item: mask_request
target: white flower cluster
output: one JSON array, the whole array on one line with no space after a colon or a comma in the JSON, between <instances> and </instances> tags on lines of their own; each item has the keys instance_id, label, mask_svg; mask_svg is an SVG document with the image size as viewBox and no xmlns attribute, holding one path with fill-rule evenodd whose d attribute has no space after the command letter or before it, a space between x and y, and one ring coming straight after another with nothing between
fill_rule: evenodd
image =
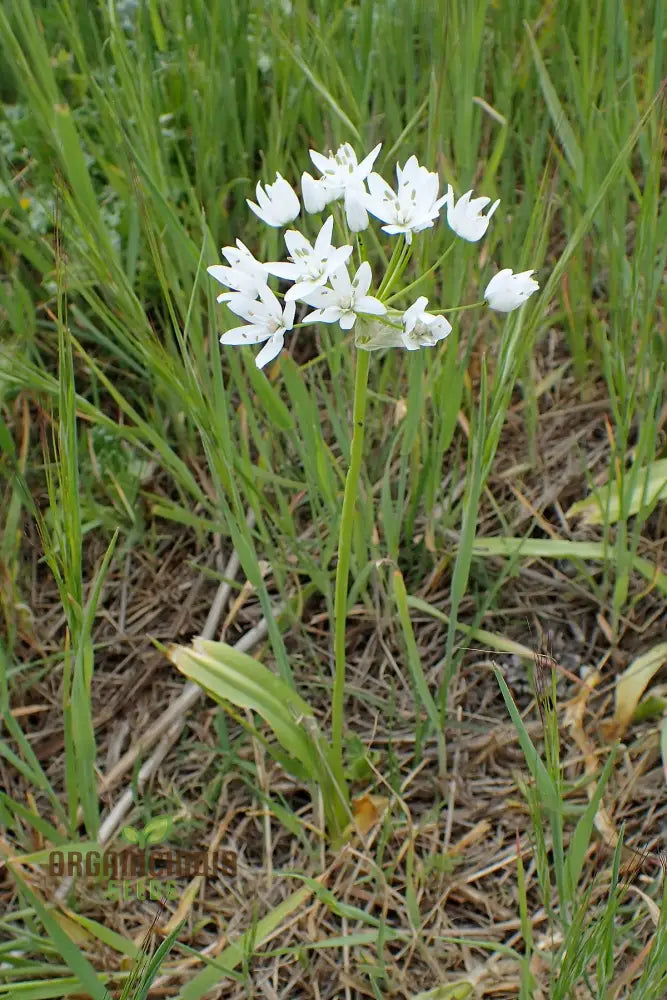
<instances>
[{"instance_id":1,"label":"white flower cluster","mask_svg":"<svg viewBox=\"0 0 667 1000\"><path fill-rule=\"evenodd\" d=\"M426 313L427 297L421 296L403 312L388 308L381 299L369 294L373 278L369 262L362 260L352 277L348 265L354 247L332 245L334 216L327 217L312 245L299 230L286 230L284 238L288 253L288 260L263 263L257 260L243 243L221 249L228 265L211 265L207 271L228 290L217 298L246 323L226 331L220 339L224 345L264 344L255 360L259 369L275 358L283 347L286 333L293 329L297 301L314 308L303 317L301 323L338 323L343 330L352 329L358 317L369 317L355 343L366 350L399 345L409 350L435 345L450 333L452 326L443 316ZM333 202L343 201L346 225L353 234L368 229L369 214L382 221L382 230L390 235L403 235L409 247L415 234L432 227L445 205L448 225L462 239L475 243L483 237L500 202L496 200L483 215L491 200L487 197L472 198L471 190L455 201L451 184L439 198L439 176L420 165L413 154L397 172L396 191L372 168L382 145L378 145L359 163L352 147L346 143L328 157L311 149L310 157L321 177L302 174L301 189L305 213L320 213ZM249 208L268 226L282 228L295 219L302 209L298 197L288 182L278 173L274 184L256 187L256 202L248 201ZM518 308L539 288L531 270L515 274L509 268L499 271L488 284L483 296L490 308L506 313ZM271 275L292 283L281 301L267 284Z\"/></svg>"}]
</instances>

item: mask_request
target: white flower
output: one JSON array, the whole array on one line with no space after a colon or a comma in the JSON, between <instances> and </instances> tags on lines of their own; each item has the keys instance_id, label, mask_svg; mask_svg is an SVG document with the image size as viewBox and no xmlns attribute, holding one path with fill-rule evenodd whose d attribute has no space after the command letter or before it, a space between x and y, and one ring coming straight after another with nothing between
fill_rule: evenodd
<instances>
[{"instance_id":1,"label":"white flower","mask_svg":"<svg viewBox=\"0 0 667 1000\"><path fill-rule=\"evenodd\" d=\"M358 164L356 153L349 143L343 143L334 154L329 152L329 157L310 149L310 156L313 163L322 175L321 183L325 185L332 201L341 198L350 185L359 185L369 174L381 148L381 142Z\"/></svg>"},{"instance_id":2,"label":"white flower","mask_svg":"<svg viewBox=\"0 0 667 1000\"><path fill-rule=\"evenodd\" d=\"M352 281L345 266L332 273L330 279L332 287L321 288L303 296L304 301L317 308L303 319L304 323L322 322L327 323L339 322L341 328L347 330L353 327L358 314L383 315L387 308L377 299L367 294L372 278L370 264L364 260Z\"/></svg>"},{"instance_id":3,"label":"white flower","mask_svg":"<svg viewBox=\"0 0 667 1000\"><path fill-rule=\"evenodd\" d=\"M237 239L235 247L229 246L222 248L221 252L232 268L237 268L259 276L264 272L264 264L256 259L248 248L243 244L241 240Z\"/></svg>"},{"instance_id":4,"label":"white flower","mask_svg":"<svg viewBox=\"0 0 667 1000\"><path fill-rule=\"evenodd\" d=\"M343 143L334 154L330 152L327 156L310 149L311 161L323 176L316 181L308 172L302 175L302 191L306 212L319 212L332 201L343 199L349 228L354 232L364 231L368 225L368 217L364 203L366 192L363 182L370 172L381 148L381 142L359 163L351 144Z\"/></svg>"},{"instance_id":5,"label":"white flower","mask_svg":"<svg viewBox=\"0 0 667 1000\"><path fill-rule=\"evenodd\" d=\"M216 280L234 291L220 294L217 298L217 302L226 302L233 293L241 293L249 298L257 298L261 289L267 284L268 272L264 264L256 260L251 252L241 241L237 239L237 247L224 247L221 252L231 266L213 265L208 267L207 272Z\"/></svg>"},{"instance_id":6,"label":"white flower","mask_svg":"<svg viewBox=\"0 0 667 1000\"><path fill-rule=\"evenodd\" d=\"M266 264L267 272L296 283L285 294L285 301L296 300L326 284L331 274L345 264L353 250L352 246L333 247L331 241L334 219L331 215L323 225L316 239L314 247L299 231L289 230L285 233L285 240L290 256L290 262L271 262Z\"/></svg>"},{"instance_id":7,"label":"white flower","mask_svg":"<svg viewBox=\"0 0 667 1000\"><path fill-rule=\"evenodd\" d=\"M315 180L307 171L302 174L301 186L303 201L306 212L310 214L322 212L324 208L330 200L328 191L323 182L319 180Z\"/></svg>"},{"instance_id":8,"label":"white flower","mask_svg":"<svg viewBox=\"0 0 667 1000\"><path fill-rule=\"evenodd\" d=\"M257 216L268 225L274 227L281 227L296 218L300 210L300 204L297 196L290 185L279 173L276 173L276 181L271 185L266 184L265 191L259 181L256 188L257 204L247 199L248 205Z\"/></svg>"},{"instance_id":9,"label":"white flower","mask_svg":"<svg viewBox=\"0 0 667 1000\"><path fill-rule=\"evenodd\" d=\"M419 165L416 156L412 155L403 168L397 165L398 190L396 194L379 174L373 172L368 178L368 186L371 194L365 196L366 207L370 213L387 223L381 228L390 235L405 234L406 242L411 243L413 233L431 227L447 197L438 198L439 179L438 175Z\"/></svg>"},{"instance_id":10,"label":"white flower","mask_svg":"<svg viewBox=\"0 0 667 1000\"><path fill-rule=\"evenodd\" d=\"M357 185L351 185L346 188L344 196L344 204L347 222L350 230L355 233L364 231L368 226L369 222L368 215L365 205L365 199L368 195L363 183Z\"/></svg>"},{"instance_id":11,"label":"white flower","mask_svg":"<svg viewBox=\"0 0 667 1000\"><path fill-rule=\"evenodd\" d=\"M488 302L490 308L502 312L510 312L520 307L539 287L538 283L530 277L534 273L534 269L514 274L511 269L503 269L492 278L485 289L484 297Z\"/></svg>"},{"instance_id":12,"label":"white flower","mask_svg":"<svg viewBox=\"0 0 667 1000\"><path fill-rule=\"evenodd\" d=\"M481 215L482 210L492 201L489 197L481 197L471 200L472 190L467 192L455 203L453 189L449 184L446 197L447 207L447 221L450 227L457 235L470 242L476 242L482 238L487 231L490 219L500 203L499 199L493 203L486 216Z\"/></svg>"},{"instance_id":13,"label":"white flower","mask_svg":"<svg viewBox=\"0 0 667 1000\"><path fill-rule=\"evenodd\" d=\"M423 311L428 302L427 297L423 296L418 298L414 304L405 311L402 318L404 329L401 340L406 349L415 350L425 346L433 346L441 340L447 337L452 328L446 317L433 315Z\"/></svg>"},{"instance_id":14,"label":"white flower","mask_svg":"<svg viewBox=\"0 0 667 1000\"><path fill-rule=\"evenodd\" d=\"M221 343L227 345L241 345L267 342L255 359L257 367L261 368L276 357L284 345L284 334L292 329L295 315L296 302L289 302L283 307L268 286L264 286L259 292L260 302L240 294L230 297L227 303L229 309L237 315L247 320L249 324L227 330L220 338Z\"/></svg>"}]
</instances>

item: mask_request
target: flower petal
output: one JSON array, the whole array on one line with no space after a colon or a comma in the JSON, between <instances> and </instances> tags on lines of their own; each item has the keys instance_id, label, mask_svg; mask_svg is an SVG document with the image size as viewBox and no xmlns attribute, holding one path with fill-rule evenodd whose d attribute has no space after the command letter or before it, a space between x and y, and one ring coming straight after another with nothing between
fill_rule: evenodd
<instances>
[{"instance_id":1,"label":"flower petal","mask_svg":"<svg viewBox=\"0 0 667 1000\"><path fill-rule=\"evenodd\" d=\"M290 262L280 262L269 262L265 265L268 272L284 280L295 281L301 271L298 265Z\"/></svg>"},{"instance_id":2,"label":"flower petal","mask_svg":"<svg viewBox=\"0 0 667 1000\"><path fill-rule=\"evenodd\" d=\"M283 326L285 330L291 330L293 326L296 309L296 302L287 302L283 311Z\"/></svg>"},{"instance_id":3,"label":"flower petal","mask_svg":"<svg viewBox=\"0 0 667 1000\"><path fill-rule=\"evenodd\" d=\"M312 248L311 244L303 234L296 230L287 230L284 235L285 244L293 260L300 252L305 252L312 253Z\"/></svg>"},{"instance_id":4,"label":"flower petal","mask_svg":"<svg viewBox=\"0 0 667 1000\"><path fill-rule=\"evenodd\" d=\"M266 307L262 302L241 293L232 293L226 299L226 303L231 312L253 323L258 321L262 322L268 319L269 313Z\"/></svg>"},{"instance_id":5,"label":"flower petal","mask_svg":"<svg viewBox=\"0 0 667 1000\"><path fill-rule=\"evenodd\" d=\"M339 306L332 306L322 309L317 309L305 316L301 324L318 322L331 323L337 322L340 318L342 311Z\"/></svg>"},{"instance_id":6,"label":"flower petal","mask_svg":"<svg viewBox=\"0 0 667 1000\"><path fill-rule=\"evenodd\" d=\"M364 202L365 191L362 189L357 190L350 188L345 191L344 203L347 221L350 230L355 233L364 231L368 226L369 222L368 215Z\"/></svg>"},{"instance_id":7,"label":"flower petal","mask_svg":"<svg viewBox=\"0 0 667 1000\"><path fill-rule=\"evenodd\" d=\"M284 335L281 333L276 333L268 340L255 359L256 366L260 369L275 358L280 352L284 345Z\"/></svg>"},{"instance_id":8,"label":"flower petal","mask_svg":"<svg viewBox=\"0 0 667 1000\"><path fill-rule=\"evenodd\" d=\"M337 297L349 297L352 293L352 283L346 265L334 271L330 276L330 280Z\"/></svg>"},{"instance_id":9,"label":"flower petal","mask_svg":"<svg viewBox=\"0 0 667 1000\"><path fill-rule=\"evenodd\" d=\"M339 301L339 297L334 289L326 286L318 287L311 291L300 295L299 297L308 304L318 307L328 307Z\"/></svg>"},{"instance_id":10,"label":"flower petal","mask_svg":"<svg viewBox=\"0 0 667 1000\"><path fill-rule=\"evenodd\" d=\"M376 298L371 296L364 296L360 299L356 300L355 308L358 313L366 313L374 315L384 315L387 311L386 306Z\"/></svg>"},{"instance_id":11,"label":"flower petal","mask_svg":"<svg viewBox=\"0 0 667 1000\"><path fill-rule=\"evenodd\" d=\"M366 177L370 171L382 147L382 143L380 143L359 163L355 172L356 176L362 179Z\"/></svg>"},{"instance_id":12,"label":"flower petal","mask_svg":"<svg viewBox=\"0 0 667 1000\"><path fill-rule=\"evenodd\" d=\"M322 226L315 241L313 249L315 256L323 258L331 247L331 239L333 231L333 226L334 222L333 215L330 215Z\"/></svg>"},{"instance_id":13,"label":"flower petal","mask_svg":"<svg viewBox=\"0 0 667 1000\"><path fill-rule=\"evenodd\" d=\"M319 290L324 288L324 279L304 279L306 280L296 282L289 288L285 294L285 303L294 302L300 300L315 304L308 301L309 297Z\"/></svg>"},{"instance_id":14,"label":"flower petal","mask_svg":"<svg viewBox=\"0 0 667 1000\"><path fill-rule=\"evenodd\" d=\"M372 273L369 261L363 261L359 267L352 282L352 286L355 291L355 299L366 295L371 284L372 280Z\"/></svg>"},{"instance_id":15,"label":"flower petal","mask_svg":"<svg viewBox=\"0 0 667 1000\"><path fill-rule=\"evenodd\" d=\"M250 325L236 327L226 331L220 338L220 343L234 346L259 343L271 338L271 331L263 326L250 324Z\"/></svg>"},{"instance_id":16,"label":"flower petal","mask_svg":"<svg viewBox=\"0 0 667 1000\"><path fill-rule=\"evenodd\" d=\"M248 206L259 219L269 226L277 226L278 224L274 221L272 216L268 215L265 210L261 208L255 203L246 198Z\"/></svg>"},{"instance_id":17,"label":"flower petal","mask_svg":"<svg viewBox=\"0 0 667 1000\"><path fill-rule=\"evenodd\" d=\"M311 160L316 168L323 174L330 168L330 162L329 158L318 152L311 149L309 153Z\"/></svg>"},{"instance_id":18,"label":"flower petal","mask_svg":"<svg viewBox=\"0 0 667 1000\"><path fill-rule=\"evenodd\" d=\"M305 211L310 214L316 213L320 213L328 203L330 199L329 192L325 184L320 180L316 180L308 173L304 171L301 181L301 188Z\"/></svg>"}]
</instances>

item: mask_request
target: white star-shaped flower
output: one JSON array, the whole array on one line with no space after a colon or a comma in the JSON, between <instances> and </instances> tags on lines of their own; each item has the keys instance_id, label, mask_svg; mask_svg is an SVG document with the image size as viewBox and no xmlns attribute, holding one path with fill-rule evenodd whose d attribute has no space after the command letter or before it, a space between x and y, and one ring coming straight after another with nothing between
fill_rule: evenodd
<instances>
[{"instance_id":1,"label":"white star-shaped flower","mask_svg":"<svg viewBox=\"0 0 667 1000\"><path fill-rule=\"evenodd\" d=\"M484 296L488 303L490 308L502 312L510 312L520 307L539 287L538 283L530 277L534 273L534 269L514 274L511 269L503 269L492 278L485 289Z\"/></svg>"},{"instance_id":2,"label":"white star-shaped flower","mask_svg":"<svg viewBox=\"0 0 667 1000\"><path fill-rule=\"evenodd\" d=\"M313 246L299 231L289 230L285 233L285 242L290 255L289 262L270 262L265 265L268 272L286 280L295 282L285 295L285 301L298 300L316 289L325 285L332 273L344 265L354 249L350 246L333 247L331 242L334 220L331 215L323 225Z\"/></svg>"},{"instance_id":3,"label":"white star-shaped flower","mask_svg":"<svg viewBox=\"0 0 667 1000\"><path fill-rule=\"evenodd\" d=\"M381 142L359 163L355 151L349 143L344 143L333 153L326 156L314 150L310 150L311 160L322 176L316 180L306 171L302 176L302 193L306 212L321 212L326 205L333 201L343 199L348 225L353 233L365 230L368 225L368 217L364 202L366 192L364 181L370 172L381 148Z\"/></svg>"},{"instance_id":4,"label":"white star-shaped flower","mask_svg":"<svg viewBox=\"0 0 667 1000\"><path fill-rule=\"evenodd\" d=\"M303 319L303 323L323 322L328 323L338 322L341 328L347 330L353 327L358 314L383 315L387 308L376 298L367 294L371 284L372 276L370 264L365 260L357 271L355 277L351 280L346 267L341 267L330 275L331 287L320 288L303 296L303 301L317 308Z\"/></svg>"},{"instance_id":5,"label":"white star-shaped flower","mask_svg":"<svg viewBox=\"0 0 667 1000\"><path fill-rule=\"evenodd\" d=\"M415 350L427 346L433 346L448 336L452 329L451 325L445 317L431 314L424 311L428 301L427 297L423 296L417 299L415 303L404 312L402 319L404 328L401 339L405 348L409 350Z\"/></svg>"},{"instance_id":6,"label":"white star-shaped flower","mask_svg":"<svg viewBox=\"0 0 667 1000\"><path fill-rule=\"evenodd\" d=\"M264 264L256 260L251 252L241 241L237 240L237 247L224 247L221 252L231 266L217 265L208 266L207 271L214 279L233 291L220 294L217 298L217 302L226 302L234 293L241 293L247 297L254 299L258 297L260 289L267 284L268 272Z\"/></svg>"},{"instance_id":7,"label":"white star-shaped flower","mask_svg":"<svg viewBox=\"0 0 667 1000\"><path fill-rule=\"evenodd\" d=\"M453 189L449 184L446 197L447 205L447 221L450 227L457 235L470 242L477 242L483 237L488 228L490 219L500 203L499 199L494 202L486 215L482 215L482 211L492 200L488 197L481 197L472 199L472 190L467 192L455 203Z\"/></svg>"},{"instance_id":8,"label":"white star-shaped flower","mask_svg":"<svg viewBox=\"0 0 667 1000\"><path fill-rule=\"evenodd\" d=\"M300 210L300 204L297 196L290 185L278 172L275 181L272 185L266 185L264 190L259 181L256 188L257 204L247 199L248 205L257 216L268 225L272 227L281 227L296 218Z\"/></svg>"},{"instance_id":9,"label":"white star-shaped flower","mask_svg":"<svg viewBox=\"0 0 667 1000\"><path fill-rule=\"evenodd\" d=\"M285 334L292 329L295 315L296 305L294 301L286 303L284 309L275 295L267 285L259 291L259 302L241 294L230 297L227 303L229 309L238 316L247 320L248 324L227 330L220 338L221 343L227 345L245 345L266 342L254 361L259 369L276 357L284 345Z\"/></svg>"},{"instance_id":10,"label":"white star-shaped flower","mask_svg":"<svg viewBox=\"0 0 667 1000\"><path fill-rule=\"evenodd\" d=\"M369 193L364 199L366 207L370 213L386 223L382 229L390 235L405 234L406 242L411 243L413 233L431 227L447 197L438 198L439 179L437 173L430 172L418 164L417 158L413 154L402 169L398 164L396 169L398 185L396 194L379 174L373 172L368 178Z\"/></svg>"}]
</instances>

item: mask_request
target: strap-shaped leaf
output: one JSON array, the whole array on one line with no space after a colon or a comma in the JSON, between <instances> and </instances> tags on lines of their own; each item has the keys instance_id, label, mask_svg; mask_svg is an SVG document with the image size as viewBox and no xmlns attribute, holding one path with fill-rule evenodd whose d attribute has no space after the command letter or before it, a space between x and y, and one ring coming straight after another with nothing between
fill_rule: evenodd
<instances>
[{"instance_id":1,"label":"strap-shaped leaf","mask_svg":"<svg viewBox=\"0 0 667 1000\"><path fill-rule=\"evenodd\" d=\"M270 726L284 750L303 767L309 778L321 790L329 833L336 840L351 816L345 779L341 767L328 743L320 732L312 707L285 682L257 660L224 643L196 637L190 647L172 646L168 651L169 660L185 675L204 689L216 700L254 711Z\"/></svg>"},{"instance_id":2,"label":"strap-shaped leaf","mask_svg":"<svg viewBox=\"0 0 667 1000\"><path fill-rule=\"evenodd\" d=\"M179 670L202 687L217 701L228 701L239 707L248 708L258 713L268 724L285 750L308 768L309 773L313 774L315 749L299 721L303 718L315 718L311 707L289 686L258 661L226 644L196 637L191 647L173 646L168 651L169 658Z\"/></svg>"}]
</instances>

